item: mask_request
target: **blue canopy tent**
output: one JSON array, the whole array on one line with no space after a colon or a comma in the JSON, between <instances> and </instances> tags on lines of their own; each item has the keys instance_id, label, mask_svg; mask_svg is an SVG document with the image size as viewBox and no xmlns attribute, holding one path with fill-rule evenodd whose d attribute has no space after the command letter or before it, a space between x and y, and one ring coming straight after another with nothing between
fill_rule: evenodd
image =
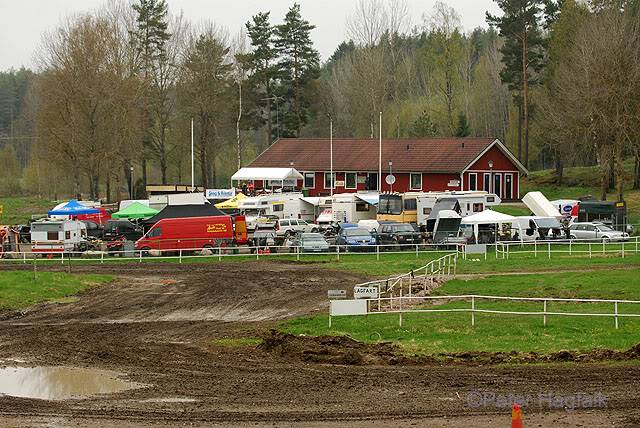
<instances>
[{"instance_id":1,"label":"blue canopy tent","mask_svg":"<svg viewBox=\"0 0 640 428\"><path fill-rule=\"evenodd\" d=\"M99 209L87 207L79 203L77 200L73 199L63 206L59 208L49 211L48 214L50 216L56 215L67 216L73 216L89 214L95 214L100 213Z\"/></svg>"}]
</instances>

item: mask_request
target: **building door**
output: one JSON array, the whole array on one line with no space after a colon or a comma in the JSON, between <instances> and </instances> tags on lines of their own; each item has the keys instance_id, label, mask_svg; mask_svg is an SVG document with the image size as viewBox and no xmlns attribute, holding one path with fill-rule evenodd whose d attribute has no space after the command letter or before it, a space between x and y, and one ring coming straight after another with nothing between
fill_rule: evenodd
<instances>
[{"instance_id":1,"label":"building door","mask_svg":"<svg viewBox=\"0 0 640 428\"><path fill-rule=\"evenodd\" d=\"M513 199L513 174L505 174L505 184L504 195L506 200L510 200Z\"/></svg>"},{"instance_id":2,"label":"building door","mask_svg":"<svg viewBox=\"0 0 640 428\"><path fill-rule=\"evenodd\" d=\"M494 193L501 198L503 197L502 192L502 174L497 173L494 175L493 182L493 193Z\"/></svg>"},{"instance_id":3,"label":"building door","mask_svg":"<svg viewBox=\"0 0 640 428\"><path fill-rule=\"evenodd\" d=\"M378 190L378 174L376 173L368 173L367 178L365 185L365 190Z\"/></svg>"}]
</instances>

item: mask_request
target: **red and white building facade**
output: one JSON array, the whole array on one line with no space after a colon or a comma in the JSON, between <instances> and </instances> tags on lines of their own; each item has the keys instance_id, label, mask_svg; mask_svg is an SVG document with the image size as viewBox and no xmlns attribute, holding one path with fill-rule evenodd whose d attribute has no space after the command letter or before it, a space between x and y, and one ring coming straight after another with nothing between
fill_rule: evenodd
<instances>
[{"instance_id":1,"label":"red and white building facade","mask_svg":"<svg viewBox=\"0 0 640 428\"><path fill-rule=\"evenodd\" d=\"M372 191L415 192L469 190L484 190L496 194L506 201L520 199L520 177L527 174L527 170L500 140L484 138L443 138L438 139L406 139L382 140L382 156L380 156L380 141L364 139L300 139L280 139L256 158L248 167L293 167L304 175L304 180L299 180L297 187L306 190L310 196L325 196L331 194L331 165L335 176L333 193ZM382 165L381 189L377 189L380 158ZM396 178L393 185L387 184L386 179L390 173ZM267 187L267 183L255 182L256 188Z\"/></svg>"}]
</instances>

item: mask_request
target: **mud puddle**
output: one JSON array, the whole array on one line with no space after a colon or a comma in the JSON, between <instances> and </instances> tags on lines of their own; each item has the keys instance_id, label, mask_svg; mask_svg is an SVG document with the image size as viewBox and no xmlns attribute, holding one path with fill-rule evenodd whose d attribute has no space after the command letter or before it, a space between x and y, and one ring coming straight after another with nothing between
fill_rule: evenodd
<instances>
[{"instance_id":1,"label":"mud puddle","mask_svg":"<svg viewBox=\"0 0 640 428\"><path fill-rule=\"evenodd\" d=\"M143 387L143 385L121 379L122 373L103 370L53 366L51 367L10 367L0 368L0 395L7 395L17 397L50 400L60 400L85 398L97 394L115 393L131 389Z\"/></svg>"}]
</instances>

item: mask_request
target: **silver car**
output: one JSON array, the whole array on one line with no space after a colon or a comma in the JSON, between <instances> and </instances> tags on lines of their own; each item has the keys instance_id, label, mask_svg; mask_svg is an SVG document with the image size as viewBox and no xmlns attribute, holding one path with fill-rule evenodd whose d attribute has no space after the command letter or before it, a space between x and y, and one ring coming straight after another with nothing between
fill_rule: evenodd
<instances>
[{"instance_id":1,"label":"silver car","mask_svg":"<svg viewBox=\"0 0 640 428\"><path fill-rule=\"evenodd\" d=\"M329 252L330 246L322 234L318 233L300 233L295 236L292 244L291 251L293 252L297 251L295 247L299 247L299 251L304 253L313 252Z\"/></svg>"},{"instance_id":2,"label":"silver car","mask_svg":"<svg viewBox=\"0 0 640 428\"><path fill-rule=\"evenodd\" d=\"M627 241L629 238L629 234L615 230L609 226L602 223L592 222L574 222L570 227L570 238L573 239L596 240L605 242L616 241Z\"/></svg>"}]
</instances>

